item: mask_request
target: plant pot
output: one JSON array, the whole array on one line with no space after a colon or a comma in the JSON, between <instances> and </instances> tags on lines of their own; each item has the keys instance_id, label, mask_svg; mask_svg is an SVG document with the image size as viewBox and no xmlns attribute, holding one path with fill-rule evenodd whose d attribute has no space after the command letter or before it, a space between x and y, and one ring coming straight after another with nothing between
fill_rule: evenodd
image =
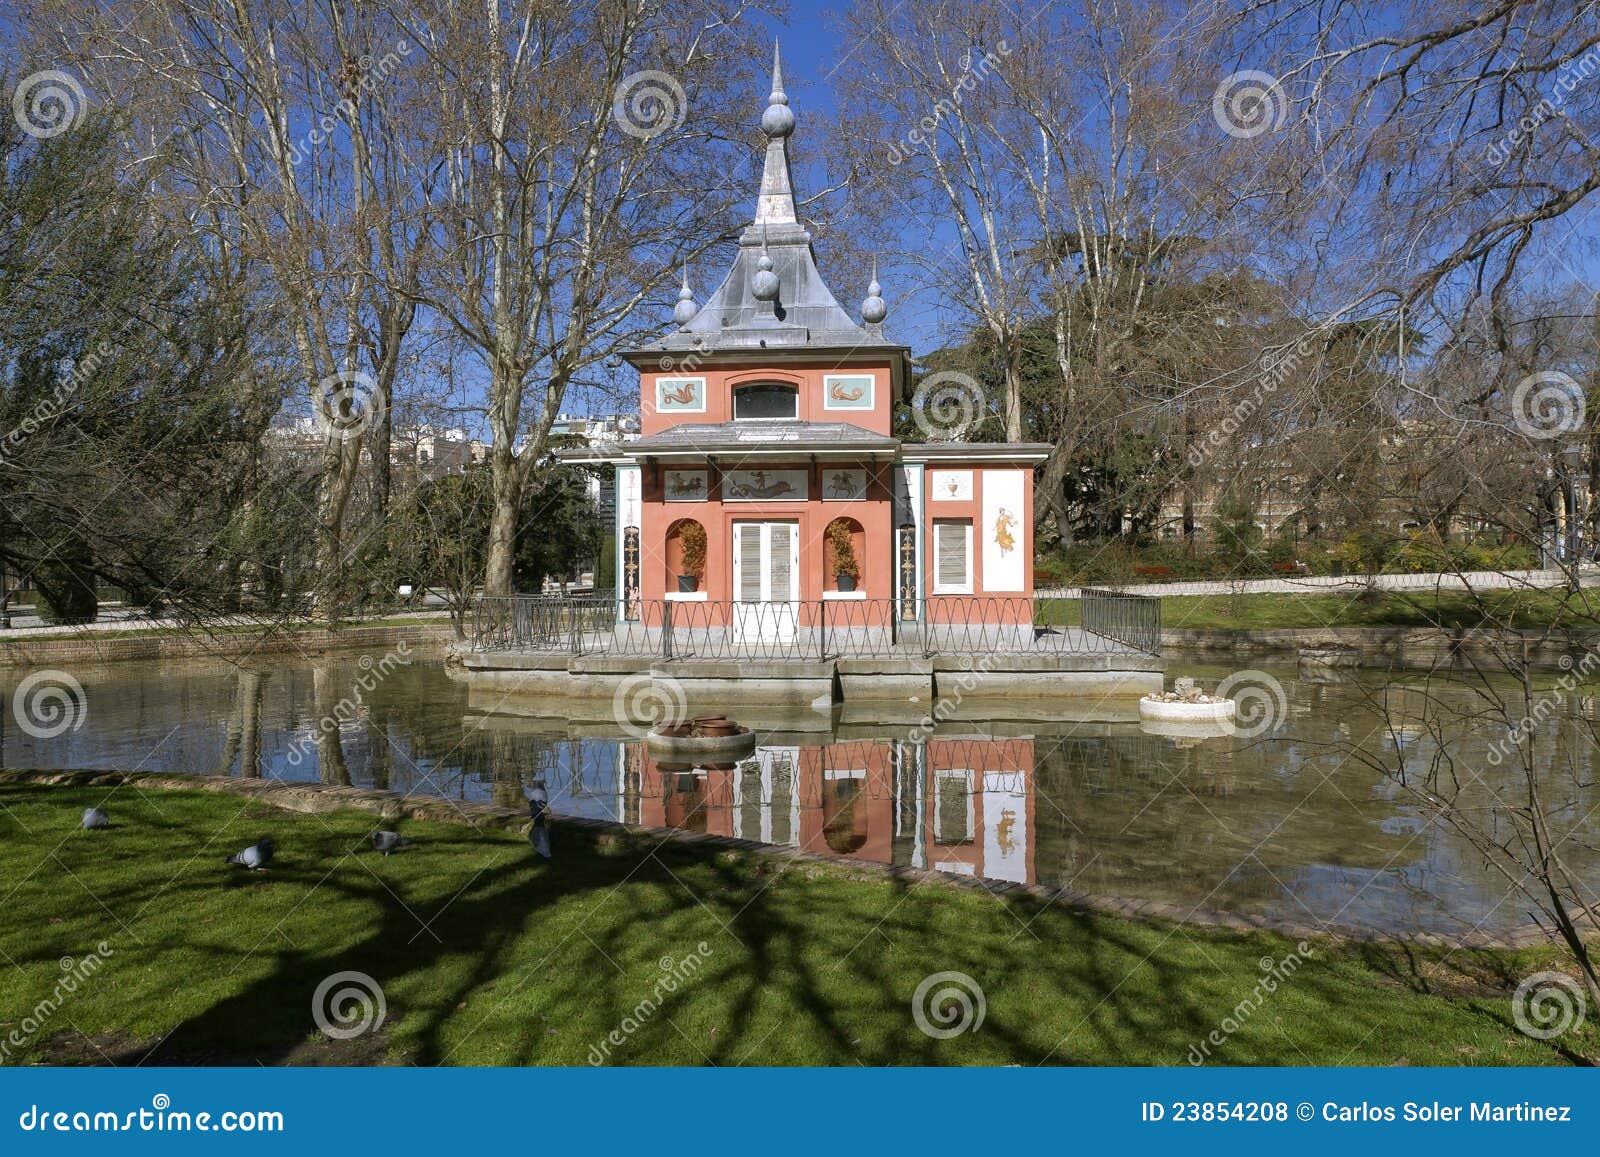
<instances>
[{"instance_id":1,"label":"plant pot","mask_svg":"<svg viewBox=\"0 0 1600 1157\"><path fill-rule=\"evenodd\" d=\"M856 577L851 575L839 574L836 577L836 589L841 592L853 592L856 588Z\"/></svg>"},{"instance_id":2,"label":"plant pot","mask_svg":"<svg viewBox=\"0 0 1600 1157\"><path fill-rule=\"evenodd\" d=\"M694 575L677 575L677 589L679 593L692 593L697 590L698 582L698 577Z\"/></svg>"}]
</instances>

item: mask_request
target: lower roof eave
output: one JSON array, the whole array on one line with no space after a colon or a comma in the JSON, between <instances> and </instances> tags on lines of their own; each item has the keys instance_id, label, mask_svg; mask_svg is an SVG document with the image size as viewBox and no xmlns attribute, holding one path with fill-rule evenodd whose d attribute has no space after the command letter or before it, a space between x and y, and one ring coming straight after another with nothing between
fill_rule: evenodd
<instances>
[{"instance_id":1,"label":"lower roof eave","mask_svg":"<svg viewBox=\"0 0 1600 1157\"><path fill-rule=\"evenodd\" d=\"M1046 460L1054 448L1050 443L906 443L901 446L900 460L909 463L959 462L973 461L994 462L1038 463Z\"/></svg>"}]
</instances>

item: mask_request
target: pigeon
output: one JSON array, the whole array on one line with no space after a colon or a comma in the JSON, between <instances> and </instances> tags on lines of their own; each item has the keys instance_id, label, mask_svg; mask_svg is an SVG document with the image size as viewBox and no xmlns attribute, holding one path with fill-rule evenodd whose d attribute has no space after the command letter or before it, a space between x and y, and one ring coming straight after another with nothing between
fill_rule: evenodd
<instances>
[{"instance_id":1,"label":"pigeon","mask_svg":"<svg viewBox=\"0 0 1600 1157\"><path fill-rule=\"evenodd\" d=\"M547 859L552 858L547 824L548 804L548 796L542 780L536 780L530 792L529 805L529 813L532 822L528 834L530 845L536 853Z\"/></svg>"},{"instance_id":2,"label":"pigeon","mask_svg":"<svg viewBox=\"0 0 1600 1157\"><path fill-rule=\"evenodd\" d=\"M397 849L409 846L414 842L410 839L392 831L382 830L374 830L370 837L373 848L387 856Z\"/></svg>"},{"instance_id":3,"label":"pigeon","mask_svg":"<svg viewBox=\"0 0 1600 1157\"><path fill-rule=\"evenodd\" d=\"M91 807L84 810L80 826L85 829L97 829L108 828L110 824L109 817L105 811L97 807Z\"/></svg>"},{"instance_id":4,"label":"pigeon","mask_svg":"<svg viewBox=\"0 0 1600 1157\"><path fill-rule=\"evenodd\" d=\"M272 859L275 849L274 841L269 837L263 837L254 844L234 854L226 859L226 863L247 868L256 871L264 871L268 862Z\"/></svg>"}]
</instances>

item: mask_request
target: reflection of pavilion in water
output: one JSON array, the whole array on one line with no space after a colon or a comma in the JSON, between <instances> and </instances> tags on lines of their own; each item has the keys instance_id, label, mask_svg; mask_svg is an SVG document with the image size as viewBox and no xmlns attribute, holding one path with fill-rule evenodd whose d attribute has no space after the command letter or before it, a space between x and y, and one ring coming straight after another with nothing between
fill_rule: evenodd
<instances>
[{"instance_id":1,"label":"reflection of pavilion in water","mask_svg":"<svg viewBox=\"0 0 1600 1157\"><path fill-rule=\"evenodd\" d=\"M629 823L697 831L891 864L1034 883L1033 739L936 738L925 741L848 741L817 745L764 745L740 762L695 766L660 762L642 743L619 744L618 815Z\"/></svg>"}]
</instances>

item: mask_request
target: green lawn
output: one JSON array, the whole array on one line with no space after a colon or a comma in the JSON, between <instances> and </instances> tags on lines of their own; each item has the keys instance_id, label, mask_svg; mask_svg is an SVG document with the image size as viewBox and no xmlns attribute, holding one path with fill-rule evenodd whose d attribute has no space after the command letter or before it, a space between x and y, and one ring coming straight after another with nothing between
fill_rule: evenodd
<instances>
[{"instance_id":1,"label":"green lawn","mask_svg":"<svg viewBox=\"0 0 1600 1157\"><path fill-rule=\"evenodd\" d=\"M363 848L374 818L358 811L304 816L212 792L10 785L0 787L0 1042L53 993L64 957L78 962L104 940L105 962L7 1062L135 1060L155 1048L151 1063L330 1063L585 1064L594 1045L617 1029L609 1063L1178 1064L1258 986L1262 960L1281 961L1293 946L1278 938L1129 922L966 890L859 878L833 869L557 826L554 861L536 860L515 833L409 821L401 826L418 844L386 860ZM1557 963L1552 952L1434 954L1324 944L1212 1054L1223 1064L1561 1064L1600 1053L1596 1025L1546 1043L1515 1032L1506 995L1522 974ZM368 973L382 985L388 1009L381 1031L346 1041L324 1039L310 1015L313 992L324 977L348 969ZM982 1027L945 1041L924 1035L911 1018L911 995L926 975L962 971L982 986L987 1008ZM269 874L227 868L223 856L266 833L278 840L280 859ZM78 830L80 809L103 800L116 825L107 832ZM660 1008L624 1024L652 994Z\"/></svg>"},{"instance_id":2,"label":"green lawn","mask_svg":"<svg viewBox=\"0 0 1600 1157\"><path fill-rule=\"evenodd\" d=\"M1358 594L1260 594L1237 596L1162 596L1163 628L1258 629L1337 627L1426 627L1464 628L1484 625L1486 610L1491 621L1525 630L1544 630L1553 626L1578 630L1600 630L1600 590L1586 590L1579 594L1507 590L1470 595L1465 592L1386 592L1371 598Z\"/></svg>"}]
</instances>

